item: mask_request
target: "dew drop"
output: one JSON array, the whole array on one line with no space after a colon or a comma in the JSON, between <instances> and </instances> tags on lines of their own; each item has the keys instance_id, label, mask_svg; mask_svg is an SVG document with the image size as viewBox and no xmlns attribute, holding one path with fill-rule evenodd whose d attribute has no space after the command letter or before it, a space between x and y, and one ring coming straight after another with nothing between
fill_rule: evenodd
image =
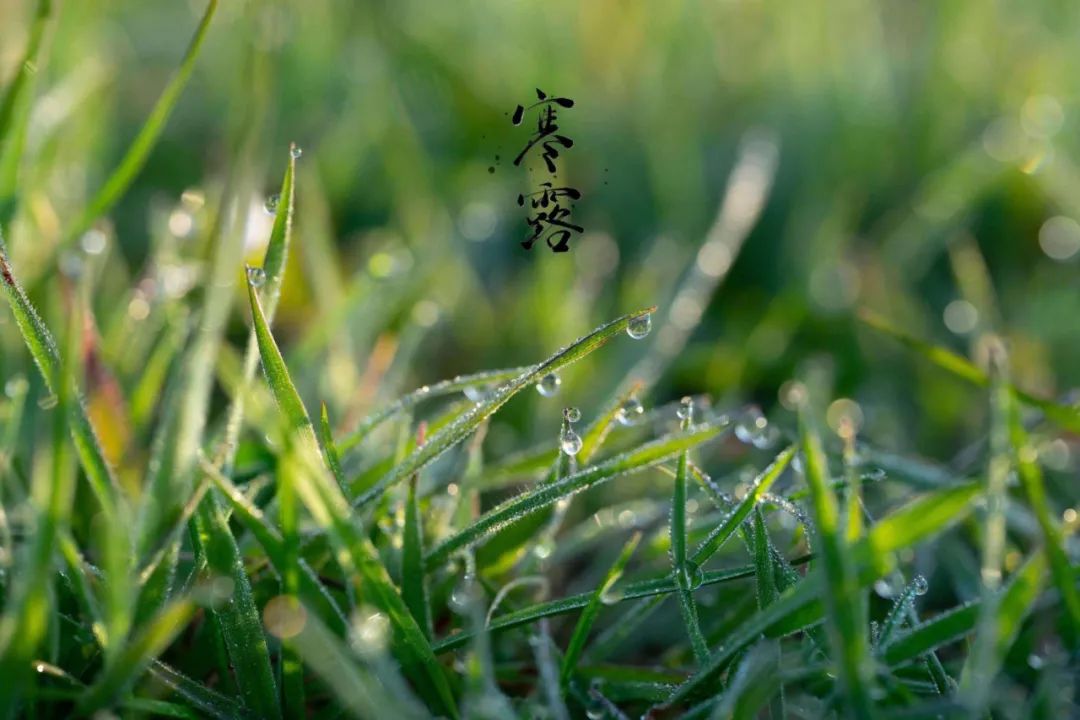
<instances>
[{"instance_id":1,"label":"dew drop","mask_svg":"<svg viewBox=\"0 0 1080 720\"><path fill-rule=\"evenodd\" d=\"M913 590L915 595L921 596L926 594L928 590L928 582L924 576L920 574L915 576L912 581Z\"/></svg>"},{"instance_id":2,"label":"dew drop","mask_svg":"<svg viewBox=\"0 0 1080 720\"><path fill-rule=\"evenodd\" d=\"M493 389L489 386L468 386L463 389L463 393L467 399L475 403L481 403L486 401L492 397L493 393Z\"/></svg>"},{"instance_id":3,"label":"dew drop","mask_svg":"<svg viewBox=\"0 0 1080 720\"><path fill-rule=\"evenodd\" d=\"M803 458L801 453L796 453L791 460L791 466L794 471L801 474L804 472L804 463Z\"/></svg>"},{"instance_id":4,"label":"dew drop","mask_svg":"<svg viewBox=\"0 0 1080 720\"><path fill-rule=\"evenodd\" d=\"M681 399L679 406L676 411L676 415L680 420L693 421L694 407L693 399L688 396Z\"/></svg>"},{"instance_id":5,"label":"dew drop","mask_svg":"<svg viewBox=\"0 0 1080 720\"><path fill-rule=\"evenodd\" d=\"M265 272L261 267L247 266L246 272L249 283L256 288L261 287L265 284L266 278Z\"/></svg>"},{"instance_id":6,"label":"dew drop","mask_svg":"<svg viewBox=\"0 0 1080 720\"><path fill-rule=\"evenodd\" d=\"M581 451L583 443L582 439L574 430L567 428L560 434L560 446L563 453L571 456L575 456Z\"/></svg>"},{"instance_id":7,"label":"dew drop","mask_svg":"<svg viewBox=\"0 0 1080 720\"><path fill-rule=\"evenodd\" d=\"M622 588L609 588L601 593L600 600L603 605L615 605L622 601L625 597L625 592Z\"/></svg>"},{"instance_id":8,"label":"dew drop","mask_svg":"<svg viewBox=\"0 0 1080 720\"><path fill-rule=\"evenodd\" d=\"M544 560L551 556L554 551L554 546L552 542L546 540L542 540L533 546L533 553L539 560Z\"/></svg>"},{"instance_id":9,"label":"dew drop","mask_svg":"<svg viewBox=\"0 0 1080 720\"><path fill-rule=\"evenodd\" d=\"M645 337L650 333L652 325L652 320L651 313L647 313L631 319L627 326L627 334L634 339L641 339Z\"/></svg>"},{"instance_id":10,"label":"dew drop","mask_svg":"<svg viewBox=\"0 0 1080 720\"><path fill-rule=\"evenodd\" d=\"M298 159L302 156L303 152L302 148L300 146L293 144L290 148L290 156L294 159Z\"/></svg>"},{"instance_id":11,"label":"dew drop","mask_svg":"<svg viewBox=\"0 0 1080 720\"><path fill-rule=\"evenodd\" d=\"M590 720L601 720L607 716L607 709L605 704L602 699L598 694L590 693L585 709L586 717Z\"/></svg>"},{"instance_id":12,"label":"dew drop","mask_svg":"<svg viewBox=\"0 0 1080 720\"><path fill-rule=\"evenodd\" d=\"M456 611L461 614L467 613L479 599L479 594L476 580L474 575L470 573L466 573L451 593L449 600L450 606Z\"/></svg>"},{"instance_id":13,"label":"dew drop","mask_svg":"<svg viewBox=\"0 0 1080 720\"><path fill-rule=\"evenodd\" d=\"M556 394L561 384L561 379L556 373L548 373L542 377L536 385L537 392L544 397L551 397Z\"/></svg>"},{"instance_id":14,"label":"dew drop","mask_svg":"<svg viewBox=\"0 0 1080 720\"><path fill-rule=\"evenodd\" d=\"M640 420L644 413L644 408L642 404L638 399L631 397L626 400L620 407L616 413L616 420L622 425L627 426L631 426L635 424Z\"/></svg>"},{"instance_id":15,"label":"dew drop","mask_svg":"<svg viewBox=\"0 0 1080 720\"><path fill-rule=\"evenodd\" d=\"M568 407L564 409L564 417L568 423L573 423L577 422L581 419L581 414L579 409L575 407Z\"/></svg>"},{"instance_id":16,"label":"dew drop","mask_svg":"<svg viewBox=\"0 0 1080 720\"><path fill-rule=\"evenodd\" d=\"M280 200L280 194L274 194L267 197L264 203L264 209L266 213L272 215L276 213Z\"/></svg>"},{"instance_id":17,"label":"dew drop","mask_svg":"<svg viewBox=\"0 0 1080 720\"><path fill-rule=\"evenodd\" d=\"M58 403L58 397L54 394L50 394L40 397L37 403L38 407L43 410L47 410L55 408Z\"/></svg>"}]
</instances>

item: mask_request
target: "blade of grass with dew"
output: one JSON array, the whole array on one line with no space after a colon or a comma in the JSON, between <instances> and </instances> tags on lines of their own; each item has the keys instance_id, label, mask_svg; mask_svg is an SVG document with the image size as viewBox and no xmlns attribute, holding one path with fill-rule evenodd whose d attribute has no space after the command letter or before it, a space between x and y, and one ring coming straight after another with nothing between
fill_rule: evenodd
<instances>
[{"instance_id":1,"label":"blade of grass with dew","mask_svg":"<svg viewBox=\"0 0 1080 720\"><path fill-rule=\"evenodd\" d=\"M328 409L325 403L321 403L320 422L317 428L320 447L332 474L339 485L345 488L345 478L341 463L339 451L334 441L330 424Z\"/></svg>"},{"instance_id":2,"label":"blade of grass with dew","mask_svg":"<svg viewBox=\"0 0 1080 720\"><path fill-rule=\"evenodd\" d=\"M423 569L423 526L417 490L418 477L414 474L409 480L405 511L405 523L403 533L402 564L401 571L403 599L428 639L432 638L432 621L425 576Z\"/></svg>"},{"instance_id":3,"label":"blade of grass with dew","mask_svg":"<svg viewBox=\"0 0 1080 720\"><path fill-rule=\"evenodd\" d=\"M636 532L626 543L615 561L608 570L602 582L592 593L575 626L562 661L559 678L564 697L570 681L573 676L593 625L604 601L604 597L621 577L641 538L641 532Z\"/></svg>"},{"instance_id":4,"label":"blade of grass with dew","mask_svg":"<svg viewBox=\"0 0 1080 720\"><path fill-rule=\"evenodd\" d=\"M585 607L594 594L590 591L552 601L540 603L503 614L492 619L487 628L488 632L493 633L533 623L543 618L569 613ZM618 602L669 595L677 590L674 582L669 576L655 579L629 583L619 590ZM748 565L727 570L704 572L701 587L753 577L754 567ZM470 632L453 634L435 643L434 648L440 654L457 648L469 642Z\"/></svg>"},{"instance_id":5,"label":"blade of grass with dew","mask_svg":"<svg viewBox=\"0 0 1080 720\"><path fill-rule=\"evenodd\" d=\"M1018 474L1029 504L1035 516L1043 536L1043 546L1054 582L1061 597L1064 610L1062 621L1063 635L1070 650L1077 651L1080 644L1080 597L1077 592L1075 577L1065 550L1065 538L1049 506L1041 467L1038 462L1038 455L1023 426L1016 403L1010 403L1009 414L1009 433Z\"/></svg>"},{"instance_id":6,"label":"blade of grass with dew","mask_svg":"<svg viewBox=\"0 0 1080 720\"><path fill-rule=\"evenodd\" d=\"M474 545L516 520L543 509L560 500L617 477L645 470L674 457L683 450L714 438L729 427L727 423L718 425L704 424L695 426L690 431L672 434L572 474L561 480L521 494L497 506L457 533L446 539L429 552L425 559L425 568L429 571L444 564L454 552Z\"/></svg>"},{"instance_id":7,"label":"blade of grass with dew","mask_svg":"<svg viewBox=\"0 0 1080 720\"><path fill-rule=\"evenodd\" d=\"M29 551L14 568L18 583L4 613L0 615L0 676L5 679L0 685L0 717L11 717L16 714L21 691L36 683L31 671L31 662L45 638L47 625L51 614L59 611L54 605L49 588L54 553L69 524L76 480L75 471L66 441L69 407L75 400L73 363L77 357L76 349L78 312L69 317L59 375L61 379L52 419L52 449L48 468L36 473L32 488L32 505L37 516L37 524Z\"/></svg>"},{"instance_id":8,"label":"blade of grass with dew","mask_svg":"<svg viewBox=\"0 0 1080 720\"><path fill-rule=\"evenodd\" d=\"M109 211L127 190L145 163L163 130L174 108L190 78L210 24L218 5L218 0L208 0L208 4L177 71L164 89L147 119L134 139L119 164L102 187L67 230L63 245L67 245L88 229L97 218Z\"/></svg>"},{"instance_id":9,"label":"blade of grass with dew","mask_svg":"<svg viewBox=\"0 0 1080 720\"><path fill-rule=\"evenodd\" d=\"M687 534L686 511L689 450L685 450L678 456L676 473L673 484L669 528L671 552L672 572L678 588L678 596L683 623L690 640L694 657L698 664L705 662L710 654L699 624L697 607L692 594L694 578L699 566L691 567L687 555ZM688 404L684 406L688 416L682 420L681 427L684 432L691 428L693 408L692 404ZM684 402L690 403L688 397Z\"/></svg>"},{"instance_id":10,"label":"blade of grass with dew","mask_svg":"<svg viewBox=\"0 0 1080 720\"><path fill-rule=\"evenodd\" d=\"M292 232L295 197L295 185L296 145L290 145L289 157L283 178L270 235L261 270L263 280L260 295L268 325L272 323L275 316L285 272ZM239 435L243 421L245 392L256 372L259 360L259 350L256 335L253 329L249 334L239 391L235 393L230 406L223 445L222 472L228 476L231 472L239 442ZM256 269L249 269L250 274Z\"/></svg>"},{"instance_id":11,"label":"blade of grass with dew","mask_svg":"<svg viewBox=\"0 0 1080 720\"><path fill-rule=\"evenodd\" d=\"M280 576L286 564L284 542L279 532L266 519L260 509L253 505L243 493L213 465L204 459L201 469L222 494L233 510L233 515L252 535L263 549L276 573ZM317 574L302 557L298 562L300 572L299 593L307 606L316 610L333 632L343 634L348 626L348 621L338 604L322 584Z\"/></svg>"},{"instance_id":12,"label":"blade of grass with dew","mask_svg":"<svg viewBox=\"0 0 1080 720\"><path fill-rule=\"evenodd\" d=\"M77 707L81 713L90 714L115 701L119 694L141 677L146 667L163 652L186 626L195 613L197 606L189 597L173 602L162 610L160 614L144 627L122 649L112 662L107 663L96 682L81 697Z\"/></svg>"},{"instance_id":13,"label":"blade of grass with dew","mask_svg":"<svg viewBox=\"0 0 1080 720\"><path fill-rule=\"evenodd\" d=\"M521 390L534 385L547 374L554 373L589 354L603 345L620 332L626 331L630 323L636 319L649 316L656 309L651 307L644 310L625 315L600 327L561 350L545 361L540 363L496 389L490 398L480 402L456 422L433 433L424 446L416 449L390 473L379 481L356 502L358 506L366 505L378 497L388 488L422 468L444 452L474 432L478 425L493 414Z\"/></svg>"},{"instance_id":14,"label":"blade of grass with dew","mask_svg":"<svg viewBox=\"0 0 1080 720\"><path fill-rule=\"evenodd\" d=\"M117 639L126 634L131 620L129 589L131 569L127 524L123 518L126 508L115 477L104 455L78 388L74 387L65 418L83 471L101 509L102 521L102 544L108 581L106 588L106 630L110 638ZM55 395L63 382L60 357L53 337L16 280L8 260L7 250L0 231L0 281L15 318L18 329L49 391Z\"/></svg>"},{"instance_id":15,"label":"blade of grass with dew","mask_svg":"<svg viewBox=\"0 0 1080 720\"><path fill-rule=\"evenodd\" d=\"M970 603L948 610L898 636L883 647L881 653L883 660L891 666L901 665L964 637L976 629L982 609L980 599ZM1036 553L1027 559L1013 575L1004 592L999 608L1009 608L1008 614L999 621L1010 629L1002 636L1007 638L1037 597L1047 565L1044 554ZM999 649L1003 652L1007 647L1007 641Z\"/></svg>"},{"instance_id":16,"label":"blade of grass with dew","mask_svg":"<svg viewBox=\"0 0 1080 720\"><path fill-rule=\"evenodd\" d=\"M467 389L478 388L511 380L529 371L531 367L518 367L506 369L489 371L459 376L429 385L424 385L405 396L364 418L355 430L336 444L340 453L348 452L361 443L367 436L384 422L400 412L413 408L422 401L461 392Z\"/></svg>"},{"instance_id":17,"label":"blade of grass with dew","mask_svg":"<svg viewBox=\"0 0 1080 720\"><path fill-rule=\"evenodd\" d=\"M35 83L46 30L52 18L56 4L53 0L38 0L31 26L28 43L14 79L8 87L0 104L0 227L8 227L16 208L18 192L18 173L23 154Z\"/></svg>"},{"instance_id":18,"label":"blade of grass with dew","mask_svg":"<svg viewBox=\"0 0 1080 720\"><path fill-rule=\"evenodd\" d=\"M221 720L232 720L253 718L250 711L230 698L213 690L185 675L160 660L153 660L146 673L157 682L171 690L205 716Z\"/></svg>"},{"instance_id":19,"label":"blade of grass with dew","mask_svg":"<svg viewBox=\"0 0 1080 720\"><path fill-rule=\"evenodd\" d=\"M753 540L756 590L759 609L764 609L776 601L778 594L775 578L777 573L773 561L773 549L760 504L754 506L752 536ZM774 720L781 720L786 717L783 686L779 684L772 695L769 716ZM773 657L771 661L778 665L781 659L781 646L776 642L772 647Z\"/></svg>"},{"instance_id":20,"label":"blade of grass with dew","mask_svg":"<svg viewBox=\"0 0 1080 720\"><path fill-rule=\"evenodd\" d=\"M877 313L864 309L859 312L859 318L870 327L892 337L925 358L933 364L979 387L989 387L992 381L984 372L968 360L946 349L931 345L897 328ZM1019 401L1043 412L1047 418L1059 426L1072 432L1080 432L1080 409L1038 397L1010 385L1009 389Z\"/></svg>"},{"instance_id":21,"label":"blade of grass with dew","mask_svg":"<svg viewBox=\"0 0 1080 720\"><path fill-rule=\"evenodd\" d=\"M807 408L800 413L802 450L805 460L805 478L811 492L811 500L819 535L824 571L830 591L826 593L831 645L840 671L840 675L849 706L848 710L853 716L868 719L874 716L873 702L870 691L873 685L865 627L862 616L859 584L847 552L836 496L828 486L827 461L819 439L807 415Z\"/></svg>"},{"instance_id":22,"label":"blade of grass with dew","mask_svg":"<svg viewBox=\"0 0 1080 720\"><path fill-rule=\"evenodd\" d=\"M998 604L1007 541L1005 515L1009 477L1011 472L1010 417L1010 396L1007 373L1005 350L999 339L988 338L991 376L989 399L990 407L990 456L987 469L985 492L986 509L985 513L980 574L981 580L981 617L971 652L966 663L961 683L961 692L965 704L973 715L980 715L987 705L992 689L993 678L997 671L995 650L999 644Z\"/></svg>"},{"instance_id":23,"label":"blade of grass with dew","mask_svg":"<svg viewBox=\"0 0 1080 720\"><path fill-rule=\"evenodd\" d=\"M276 490L278 525L282 535L283 563L279 569L282 591L286 603L292 603L291 612L304 612L299 603L300 567L299 511L295 487L301 481L301 472L292 443L287 441L284 452L277 457ZM281 677L282 713L284 717L302 717L305 713L303 669L290 637L284 632L279 636L281 653L279 668Z\"/></svg>"},{"instance_id":24,"label":"blade of grass with dew","mask_svg":"<svg viewBox=\"0 0 1080 720\"><path fill-rule=\"evenodd\" d=\"M363 584L363 589L380 609L386 612L395 631L402 638L402 647L408 654L409 664L422 669L443 711L456 718L458 714L448 683L427 639L393 584L371 541L356 528L352 520L348 502L336 483L329 483L317 467L308 474L310 482L300 483L296 489L316 520L326 527L348 555ZM270 331L254 286L248 279L248 292L254 326L265 375L280 410L293 432L300 451L306 450L312 455L311 462L323 462L314 429Z\"/></svg>"},{"instance_id":25,"label":"blade of grass with dew","mask_svg":"<svg viewBox=\"0 0 1080 720\"><path fill-rule=\"evenodd\" d=\"M895 553L951 526L971 512L971 502L982 490L977 482L928 493L880 519L868 532L866 539L850 550L860 584L869 584L893 568ZM659 708L672 707L698 696L741 649L763 634L772 637L779 637L803 630L819 622L825 610L820 598L826 585L819 571L814 571L796 585L781 593L776 602L760 611L749 619L717 650L712 653L709 662L678 688Z\"/></svg>"},{"instance_id":26,"label":"blade of grass with dew","mask_svg":"<svg viewBox=\"0 0 1080 720\"><path fill-rule=\"evenodd\" d=\"M731 537L749 515L763 494L767 492L789 464L795 453L795 445L783 449L770 464L755 478L747 495L724 521L711 532L691 557L692 562L700 567Z\"/></svg>"}]
</instances>

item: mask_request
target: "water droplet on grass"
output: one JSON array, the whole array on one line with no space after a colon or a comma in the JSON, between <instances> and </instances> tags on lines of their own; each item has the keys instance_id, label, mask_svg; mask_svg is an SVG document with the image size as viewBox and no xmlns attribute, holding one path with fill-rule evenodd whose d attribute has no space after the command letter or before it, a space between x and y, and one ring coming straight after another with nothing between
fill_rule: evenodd
<instances>
[{"instance_id":1,"label":"water droplet on grass","mask_svg":"<svg viewBox=\"0 0 1080 720\"><path fill-rule=\"evenodd\" d=\"M679 419L693 422L694 406L693 399L688 396L681 399L679 406L676 411L676 414Z\"/></svg>"},{"instance_id":2,"label":"water droplet on grass","mask_svg":"<svg viewBox=\"0 0 1080 720\"><path fill-rule=\"evenodd\" d=\"M561 384L561 379L554 373L549 373L542 377L540 381L536 384L536 388L539 394L544 397L551 397L556 394Z\"/></svg>"},{"instance_id":3,"label":"water droplet on grass","mask_svg":"<svg viewBox=\"0 0 1080 720\"><path fill-rule=\"evenodd\" d=\"M645 337L651 332L652 322L651 312L646 314L632 318L627 325L627 334L634 339L641 339Z\"/></svg>"},{"instance_id":4,"label":"water droplet on grass","mask_svg":"<svg viewBox=\"0 0 1080 720\"><path fill-rule=\"evenodd\" d=\"M921 596L926 594L928 590L928 580L921 574L915 576L912 581L912 587L915 595Z\"/></svg>"},{"instance_id":5,"label":"water droplet on grass","mask_svg":"<svg viewBox=\"0 0 1080 720\"><path fill-rule=\"evenodd\" d=\"M564 418L570 423L574 423L579 421L581 417L581 414L579 409L575 407L568 407L564 409Z\"/></svg>"},{"instance_id":6,"label":"water droplet on grass","mask_svg":"<svg viewBox=\"0 0 1080 720\"><path fill-rule=\"evenodd\" d=\"M563 453L571 456L575 456L581 451L583 443L582 438L573 430L568 428L560 434L560 446Z\"/></svg>"},{"instance_id":7,"label":"water droplet on grass","mask_svg":"<svg viewBox=\"0 0 1080 720\"><path fill-rule=\"evenodd\" d=\"M265 284L266 278L265 271L260 267L248 266L246 269L247 277L250 284L256 288L261 287Z\"/></svg>"},{"instance_id":8,"label":"water droplet on grass","mask_svg":"<svg viewBox=\"0 0 1080 720\"><path fill-rule=\"evenodd\" d=\"M294 159L298 159L302 156L303 152L302 148L297 145L293 144L290 148L290 156Z\"/></svg>"},{"instance_id":9,"label":"water droplet on grass","mask_svg":"<svg viewBox=\"0 0 1080 720\"><path fill-rule=\"evenodd\" d=\"M479 599L479 589L474 575L470 573L466 573L451 593L449 600L450 606L456 611L461 614L469 612L472 607Z\"/></svg>"},{"instance_id":10,"label":"water droplet on grass","mask_svg":"<svg viewBox=\"0 0 1080 720\"><path fill-rule=\"evenodd\" d=\"M635 398L629 398L621 405L616 414L616 420L622 425L627 426L631 426L637 423L644 414L644 408L641 402Z\"/></svg>"},{"instance_id":11,"label":"water droplet on grass","mask_svg":"<svg viewBox=\"0 0 1080 720\"><path fill-rule=\"evenodd\" d=\"M266 213L272 215L276 213L280 200L280 194L274 194L267 197L264 203L264 209Z\"/></svg>"}]
</instances>

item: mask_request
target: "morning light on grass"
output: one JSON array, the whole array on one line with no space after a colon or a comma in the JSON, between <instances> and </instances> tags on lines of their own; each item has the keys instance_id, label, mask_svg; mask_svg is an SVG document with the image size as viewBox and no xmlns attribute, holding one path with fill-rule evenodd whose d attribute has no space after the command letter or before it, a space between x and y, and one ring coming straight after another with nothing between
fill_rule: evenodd
<instances>
[{"instance_id":1,"label":"morning light on grass","mask_svg":"<svg viewBox=\"0 0 1080 720\"><path fill-rule=\"evenodd\" d=\"M960 718L1005 720L1080 718L1080 333L1080 168L1078 154L1080 11L1055 2L898 5L866 0L823 4L607 2L347 3L336 0L12 1L0 5L0 647L0 718L236 718L663 719Z\"/></svg>"}]
</instances>

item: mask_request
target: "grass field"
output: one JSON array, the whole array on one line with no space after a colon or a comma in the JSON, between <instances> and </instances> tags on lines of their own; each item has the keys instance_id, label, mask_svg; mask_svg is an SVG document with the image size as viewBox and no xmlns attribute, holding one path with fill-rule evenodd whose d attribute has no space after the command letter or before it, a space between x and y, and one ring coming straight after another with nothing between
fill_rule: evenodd
<instances>
[{"instance_id":1,"label":"grass field","mask_svg":"<svg viewBox=\"0 0 1080 720\"><path fill-rule=\"evenodd\" d=\"M1080 173L1076 149L1080 13L1067 2L907 4L844 0L817 5L754 2L424 3L13 0L0 4L0 609L0 717L361 718L1066 718L1080 716L1079 460L1080 342L1071 322L1080 306ZM530 177L509 162L522 138L508 116L540 88L575 100L559 117L574 143L559 167L583 195L574 214L586 229L564 255L519 246L528 229L515 199Z\"/></svg>"}]
</instances>

